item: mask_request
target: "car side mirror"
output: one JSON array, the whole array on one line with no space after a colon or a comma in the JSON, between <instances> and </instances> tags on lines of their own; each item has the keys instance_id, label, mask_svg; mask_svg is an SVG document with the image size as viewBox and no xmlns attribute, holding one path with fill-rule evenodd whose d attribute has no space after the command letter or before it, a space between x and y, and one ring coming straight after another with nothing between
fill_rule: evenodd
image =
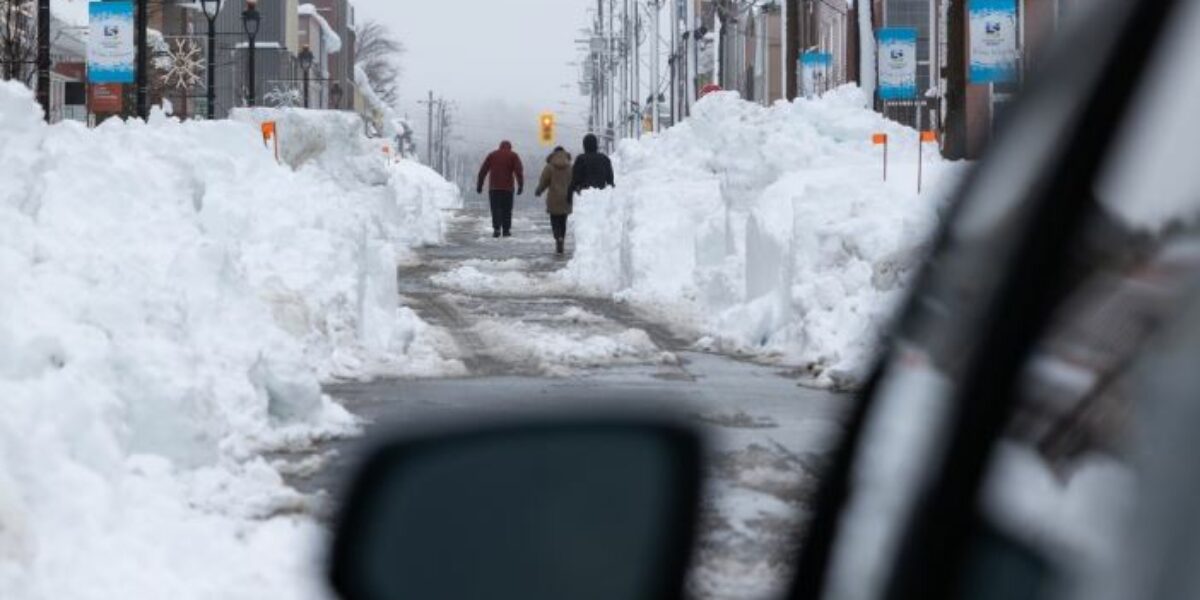
<instances>
[{"instance_id":1,"label":"car side mirror","mask_svg":"<svg viewBox=\"0 0 1200 600\"><path fill-rule=\"evenodd\" d=\"M345 600L442 599L626 599L682 597L700 494L702 441L691 428L668 422L633 419L573 419L475 428L394 439L380 446L365 462L342 507L332 551L331 579L334 588Z\"/></svg>"}]
</instances>

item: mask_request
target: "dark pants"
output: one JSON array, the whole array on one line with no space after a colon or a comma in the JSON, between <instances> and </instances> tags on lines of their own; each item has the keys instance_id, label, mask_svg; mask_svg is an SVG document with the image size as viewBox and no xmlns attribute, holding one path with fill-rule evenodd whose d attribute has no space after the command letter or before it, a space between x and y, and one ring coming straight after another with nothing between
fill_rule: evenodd
<instances>
[{"instance_id":1,"label":"dark pants","mask_svg":"<svg viewBox=\"0 0 1200 600\"><path fill-rule=\"evenodd\" d=\"M556 240L560 240L565 239L567 228L568 215L551 215L550 217L553 234Z\"/></svg>"},{"instance_id":2,"label":"dark pants","mask_svg":"<svg viewBox=\"0 0 1200 600\"><path fill-rule=\"evenodd\" d=\"M510 190L490 190L489 197L493 228L494 231L498 232L502 231L507 234L511 230L514 201L514 192Z\"/></svg>"}]
</instances>

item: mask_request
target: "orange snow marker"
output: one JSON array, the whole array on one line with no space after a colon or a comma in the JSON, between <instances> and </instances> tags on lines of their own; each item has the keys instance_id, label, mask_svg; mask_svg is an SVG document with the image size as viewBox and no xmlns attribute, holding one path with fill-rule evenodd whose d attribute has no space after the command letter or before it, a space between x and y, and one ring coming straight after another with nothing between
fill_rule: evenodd
<instances>
[{"instance_id":1,"label":"orange snow marker","mask_svg":"<svg viewBox=\"0 0 1200 600\"><path fill-rule=\"evenodd\" d=\"M872 136L872 143L875 145L883 145L883 180L887 181L887 166L888 144L888 138L887 134L881 133L877 133Z\"/></svg>"},{"instance_id":2,"label":"orange snow marker","mask_svg":"<svg viewBox=\"0 0 1200 600\"><path fill-rule=\"evenodd\" d=\"M266 121L261 124L261 130L265 146L269 141L273 141L275 158L279 163L279 147L278 138L276 130L276 121Z\"/></svg>"},{"instance_id":3,"label":"orange snow marker","mask_svg":"<svg viewBox=\"0 0 1200 600\"><path fill-rule=\"evenodd\" d=\"M938 139L935 131L930 130L920 132L918 148L918 162L917 185L917 191L920 195L922 188L923 164L923 148L926 143L937 143Z\"/></svg>"}]
</instances>

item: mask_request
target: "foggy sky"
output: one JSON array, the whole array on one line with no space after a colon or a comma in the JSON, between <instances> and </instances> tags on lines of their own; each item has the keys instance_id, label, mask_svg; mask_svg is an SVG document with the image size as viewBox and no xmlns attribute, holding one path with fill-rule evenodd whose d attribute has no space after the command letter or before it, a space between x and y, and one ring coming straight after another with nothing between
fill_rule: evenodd
<instances>
[{"instance_id":1,"label":"foggy sky","mask_svg":"<svg viewBox=\"0 0 1200 600\"><path fill-rule=\"evenodd\" d=\"M583 133L583 114L588 100L578 93L578 67L567 65L579 59L574 39L585 37L578 31L590 23L587 8L594 5L594 0L355 0L358 21L375 20L389 27L408 48L403 60L401 114L407 114L415 126L423 153L427 111L422 102L430 90L456 103L457 147L477 151L491 147L502 138L511 138L519 150L535 143L538 112L549 110L559 115L561 141L572 142Z\"/></svg>"}]
</instances>

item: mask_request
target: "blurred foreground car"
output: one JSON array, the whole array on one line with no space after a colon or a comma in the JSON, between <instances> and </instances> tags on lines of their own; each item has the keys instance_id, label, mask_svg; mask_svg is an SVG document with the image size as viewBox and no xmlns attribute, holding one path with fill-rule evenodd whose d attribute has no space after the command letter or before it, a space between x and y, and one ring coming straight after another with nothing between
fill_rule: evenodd
<instances>
[{"instance_id":1,"label":"blurred foreground car","mask_svg":"<svg viewBox=\"0 0 1200 600\"><path fill-rule=\"evenodd\" d=\"M1200 598L1200 471L1193 456L1200 423L1200 111L1200 1L1163 0L1155 2L1100 2L1019 100L989 154L965 181L937 247L850 422L802 539L790 597L806 599ZM701 439L684 426L630 417L527 423L394 440L369 460L345 505L332 557L333 586L348 600L419 598L682 598L700 486Z\"/></svg>"}]
</instances>

